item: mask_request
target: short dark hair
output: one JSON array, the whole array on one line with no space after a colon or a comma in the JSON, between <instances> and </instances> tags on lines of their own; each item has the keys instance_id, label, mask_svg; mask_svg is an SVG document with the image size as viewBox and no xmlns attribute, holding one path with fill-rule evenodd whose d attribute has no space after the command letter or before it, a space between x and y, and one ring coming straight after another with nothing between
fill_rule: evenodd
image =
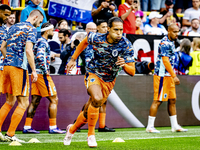
<instances>
[{"instance_id":1,"label":"short dark hair","mask_svg":"<svg viewBox=\"0 0 200 150\"><path fill-rule=\"evenodd\" d=\"M96 24L98 26L102 23L106 22L106 23L108 22L104 19L97 19Z\"/></svg>"},{"instance_id":2,"label":"short dark hair","mask_svg":"<svg viewBox=\"0 0 200 150\"><path fill-rule=\"evenodd\" d=\"M33 16L38 13L40 13L40 14L44 19L44 17L43 13L39 10L37 9L35 9L31 11L29 15L29 16Z\"/></svg>"},{"instance_id":3,"label":"short dark hair","mask_svg":"<svg viewBox=\"0 0 200 150\"><path fill-rule=\"evenodd\" d=\"M4 10L5 12L6 9L10 11L11 11L11 10L10 6L6 5L7 4L4 4L0 5L0 10Z\"/></svg>"},{"instance_id":4,"label":"short dark hair","mask_svg":"<svg viewBox=\"0 0 200 150\"><path fill-rule=\"evenodd\" d=\"M60 31L59 29L59 33L63 33L64 36L68 35L69 38L71 36L71 32L69 30L65 29L61 29Z\"/></svg>"},{"instance_id":5,"label":"short dark hair","mask_svg":"<svg viewBox=\"0 0 200 150\"><path fill-rule=\"evenodd\" d=\"M110 27L111 29L113 22L121 22L123 25L123 21L118 17L113 17L109 19L108 22L108 27Z\"/></svg>"},{"instance_id":6,"label":"short dark hair","mask_svg":"<svg viewBox=\"0 0 200 150\"><path fill-rule=\"evenodd\" d=\"M50 24L52 23L47 22L43 24L42 23L41 29L46 28L44 27L48 27L53 24ZM42 34L40 35L43 35L45 31L44 31L40 33Z\"/></svg>"}]
</instances>

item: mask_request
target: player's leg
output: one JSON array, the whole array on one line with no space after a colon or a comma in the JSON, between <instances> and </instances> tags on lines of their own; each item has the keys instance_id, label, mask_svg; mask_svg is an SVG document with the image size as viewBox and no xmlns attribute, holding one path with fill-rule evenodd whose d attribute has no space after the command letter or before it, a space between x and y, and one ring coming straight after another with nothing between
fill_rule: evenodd
<instances>
[{"instance_id":1,"label":"player's leg","mask_svg":"<svg viewBox=\"0 0 200 150\"><path fill-rule=\"evenodd\" d=\"M5 139L1 132L1 128L3 124L3 123L11 109L14 105L16 101L16 97L11 96L10 94L6 94L6 101L2 107L1 106L0 113L0 141L4 141Z\"/></svg>"},{"instance_id":2,"label":"player's leg","mask_svg":"<svg viewBox=\"0 0 200 150\"><path fill-rule=\"evenodd\" d=\"M85 103L81 110L79 114L81 114L84 109L86 104ZM79 128L75 131L77 132L81 132L80 128ZM76 121L77 120L74 120L74 124Z\"/></svg>"},{"instance_id":3,"label":"player's leg","mask_svg":"<svg viewBox=\"0 0 200 150\"><path fill-rule=\"evenodd\" d=\"M11 118L11 122L8 130L6 136L5 134L5 138L11 141L15 141L24 142L23 140L19 140L15 135L15 131L21 120L23 116L25 111L27 108L29 104L29 88L30 88L29 84L29 80L28 71L23 69L11 66L5 66L4 69L4 71L8 70L8 78L10 78L10 83L9 81L10 86L7 87L6 86L8 85L5 85L6 88L2 89L4 90L4 93L11 93L13 94L7 95L11 97L12 100L15 96L17 97L18 105L14 111ZM7 84L9 84L4 81L4 83ZM6 76L3 77L7 78Z\"/></svg>"},{"instance_id":4,"label":"player's leg","mask_svg":"<svg viewBox=\"0 0 200 150\"><path fill-rule=\"evenodd\" d=\"M98 132L115 132L115 130L111 128L109 128L105 125L106 115L106 107L107 101L100 107L99 112L99 125Z\"/></svg>"},{"instance_id":5,"label":"player's leg","mask_svg":"<svg viewBox=\"0 0 200 150\"><path fill-rule=\"evenodd\" d=\"M153 133L161 133L159 131L154 128L154 124L157 112L159 107L162 103L161 101L154 100L152 103L151 107L150 108L148 119L148 124L147 125L146 132Z\"/></svg>"},{"instance_id":6,"label":"player's leg","mask_svg":"<svg viewBox=\"0 0 200 150\"><path fill-rule=\"evenodd\" d=\"M163 99L163 92L162 92L164 89L164 79L163 77L155 76L154 74L154 81L153 79L154 85L154 99L151 105L148 118L148 122L146 130L146 132L151 133L160 133L160 131L159 131L154 128L154 124L157 112L159 107L162 103Z\"/></svg>"},{"instance_id":7,"label":"player's leg","mask_svg":"<svg viewBox=\"0 0 200 150\"><path fill-rule=\"evenodd\" d=\"M33 119L34 116L37 108L40 103L40 101L42 97L38 95L32 95L32 99L30 104L27 110L27 116L25 122L24 128L23 129L23 133L30 133L39 134L40 132L33 129L32 128L31 126Z\"/></svg>"},{"instance_id":8,"label":"player's leg","mask_svg":"<svg viewBox=\"0 0 200 150\"><path fill-rule=\"evenodd\" d=\"M91 97L90 97L86 104L84 106L82 110L78 116L74 124L70 124L68 125L66 131L67 129L66 137L65 135L64 141L64 145L70 145L72 138L75 132L80 128L87 123L87 113L88 107L91 102L92 98L91 100ZM86 113L83 112L85 111Z\"/></svg>"},{"instance_id":9,"label":"player's leg","mask_svg":"<svg viewBox=\"0 0 200 150\"><path fill-rule=\"evenodd\" d=\"M17 96L18 105L13 113L12 117L11 118L11 122L8 130L5 136L5 138L10 140L11 141L15 141L24 142L26 141L20 140L15 136L15 133L16 129L20 122L29 104L28 96ZM10 96L12 98L13 98L11 94Z\"/></svg>"},{"instance_id":10,"label":"player's leg","mask_svg":"<svg viewBox=\"0 0 200 150\"><path fill-rule=\"evenodd\" d=\"M86 112L84 109L84 113L85 115L87 111L88 127L88 146L91 147L96 147L97 145L95 137L95 127L98 119L99 113L99 109L103 103L103 96L102 91L100 85L96 84L92 84L94 85L89 86L88 90L87 90L89 94L91 97L91 102L88 107L88 109Z\"/></svg>"},{"instance_id":11,"label":"player's leg","mask_svg":"<svg viewBox=\"0 0 200 150\"><path fill-rule=\"evenodd\" d=\"M65 131L63 131L57 127L56 119L57 117L57 110L58 100L57 93L56 95L50 96L47 97L50 102L49 105L48 109L49 121L49 133L53 134L55 133L62 134L67 132Z\"/></svg>"},{"instance_id":12,"label":"player's leg","mask_svg":"<svg viewBox=\"0 0 200 150\"><path fill-rule=\"evenodd\" d=\"M167 79L169 84L168 87L169 91L168 102L168 111L171 124L171 128L172 132L185 132L189 130L183 128L179 125L177 121L176 104L176 92L175 85L174 81L172 77L168 77Z\"/></svg>"}]
</instances>

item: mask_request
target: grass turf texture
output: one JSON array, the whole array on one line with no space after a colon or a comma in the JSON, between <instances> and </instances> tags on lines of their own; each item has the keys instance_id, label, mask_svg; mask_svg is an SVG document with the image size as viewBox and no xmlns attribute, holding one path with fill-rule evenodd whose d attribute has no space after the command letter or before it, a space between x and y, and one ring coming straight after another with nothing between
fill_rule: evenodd
<instances>
[{"instance_id":1,"label":"grass turf texture","mask_svg":"<svg viewBox=\"0 0 200 150\"><path fill-rule=\"evenodd\" d=\"M170 127L159 127L155 128L162 132L157 134L150 133L146 133L144 128L134 128L116 129L116 132L104 133L96 131L96 139L99 146L95 149L110 150L114 149L117 150L148 150L196 150L200 149L200 126L190 126L185 128L189 129L188 132L182 133L172 133ZM81 132L75 134L73 138L70 146L63 146L63 140L66 134L50 134L49 135L47 131L43 131L39 134L24 134L20 131L16 131L16 136L20 139L24 140L27 142L32 138L36 138L42 143L22 143L21 142L22 146L9 146L9 142L0 142L0 150L54 150L67 149L71 150L76 149L90 149L87 144L87 130L81 130ZM113 140L118 137L122 138L126 142L118 143L112 143Z\"/></svg>"}]
</instances>

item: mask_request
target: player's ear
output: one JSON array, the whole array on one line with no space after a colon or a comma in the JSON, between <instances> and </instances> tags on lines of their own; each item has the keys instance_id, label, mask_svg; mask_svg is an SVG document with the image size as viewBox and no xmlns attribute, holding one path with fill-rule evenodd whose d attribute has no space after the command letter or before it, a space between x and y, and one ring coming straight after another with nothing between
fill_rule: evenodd
<instances>
[{"instance_id":1,"label":"player's ear","mask_svg":"<svg viewBox=\"0 0 200 150\"><path fill-rule=\"evenodd\" d=\"M109 33L110 30L110 27L107 27Z\"/></svg>"}]
</instances>

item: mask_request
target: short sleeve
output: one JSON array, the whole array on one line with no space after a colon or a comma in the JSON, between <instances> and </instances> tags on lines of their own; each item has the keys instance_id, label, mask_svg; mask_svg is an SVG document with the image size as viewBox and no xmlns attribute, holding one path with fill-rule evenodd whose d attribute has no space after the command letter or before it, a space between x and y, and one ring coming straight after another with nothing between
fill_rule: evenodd
<instances>
[{"instance_id":1,"label":"short sleeve","mask_svg":"<svg viewBox=\"0 0 200 150\"><path fill-rule=\"evenodd\" d=\"M87 40L88 38L88 43L92 45L94 42L95 36L96 38L96 33L90 32L89 31L88 36Z\"/></svg>"},{"instance_id":2,"label":"short sleeve","mask_svg":"<svg viewBox=\"0 0 200 150\"><path fill-rule=\"evenodd\" d=\"M151 30L151 26L150 28L149 24L146 24L144 28L144 34L147 34L153 32Z\"/></svg>"},{"instance_id":3,"label":"short sleeve","mask_svg":"<svg viewBox=\"0 0 200 150\"><path fill-rule=\"evenodd\" d=\"M29 32L28 33L26 42L30 42L35 43L37 42L36 37L37 39L37 29L35 28L30 28Z\"/></svg>"},{"instance_id":4,"label":"short sleeve","mask_svg":"<svg viewBox=\"0 0 200 150\"><path fill-rule=\"evenodd\" d=\"M121 17L125 12L126 14L126 11L123 6L123 4L119 5L119 12L118 16Z\"/></svg>"},{"instance_id":5,"label":"short sleeve","mask_svg":"<svg viewBox=\"0 0 200 150\"><path fill-rule=\"evenodd\" d=\"M189 20L190 18L190 14L188 9L186 10L185 10L184 14L183 19Z\"/></svg>"},{"instance_id":6,"label":"short sleeve","mask_svg":"<svg viewBox=\"0 0 200 150\"><path fill-rule=\"evenodd\" d=\"M166 57L164 56L169 57L170 57L170 52L169 54L170 50L170 46L171 45L167 44L167 42L162 42L160 46L159 52L161 57Z\"/></svg>"},{"instance_id":7,"label":"short sleeve","mask_svg":"<svg viewBox=\"0 0 200 150\"><path fill-rule=\"evenodd\" d=\"M126 63L136 62L134 60L134 52L133 47L130 41L128 41L127 45L124 55L125 64Z\"/></svg>"},{"instance_id":8,"label":"short sleeve","mask_svg":"<svg viewBox=\"0 0 200 150\"><path fill-rule=\"evenodd\" d=\"M93 9L98 9L97 4L97 2L94 2L92 8Z\"/></svg>"}]
</instances>

